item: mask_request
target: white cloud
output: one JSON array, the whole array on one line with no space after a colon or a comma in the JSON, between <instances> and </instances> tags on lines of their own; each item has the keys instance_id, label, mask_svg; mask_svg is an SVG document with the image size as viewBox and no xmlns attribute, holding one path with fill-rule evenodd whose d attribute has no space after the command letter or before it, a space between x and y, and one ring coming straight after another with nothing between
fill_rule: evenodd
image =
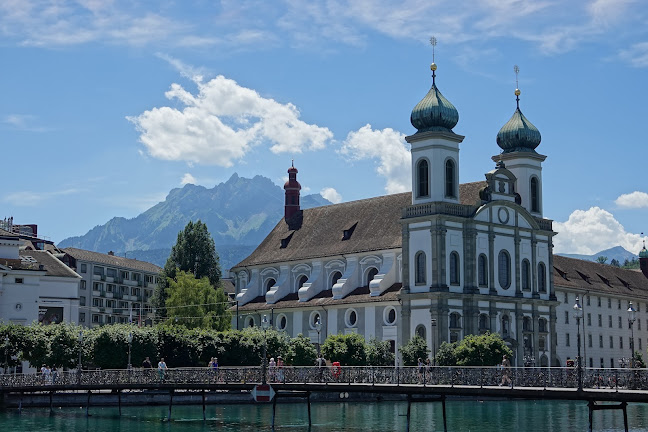
<instances>
[{"instance_id":1,"label":"white cloud","mask_svg":"<svg viewBox=\"0 0 648 432\"><path fill-rule=\"evenodd\" d=\"M353 160L373 159L378 160L377 172L386 179L385 191L389 194L411 190L411 156L405 142L405 135L390 128L379 130L373 130L372 126L368 124L358 130L349 133L341 148L340 153L350 156Z\"/></svg>"},{"instance_id":2,"label":"white cloud","mask_svg":"<svg viewBox=\"0 0 648 432\"><path fill-rule=\"evenodd\" d=\"M554 230L559 233L554 239L555 253L593 254L612 247L621 246L633 253L638 253L642 246L642 239L641 235L627 232L611 213L598 207L592 207L588 210L575 210L566 222L554 222Z\"/></svg>"},{"instance_id":3,"label":"white cloud","mask_svg":"<svg viewBox=\"0 0 648 432\"><path fill-rule=\"evenodd\" d=\"M35 206L53 198L75 194L82 191L81 189L69 188L70 189L59 190L48 192L22 191L9 194L4 197L4 201L12 205L24 207L27 206Z\"/></svg>"},{"instance_id":4,"label":"white cloud","mask_svg":"<svg viewBox=\"0 0 648 432\"><path fill-rule=\"evenodd\" d=\"M335 204L342 202L342 198L341 194L337 192L337 190L331 187L324 187L320 192L321 195L326 199L331 202Z\"/></svg>"},{"instance_id":5,"label":"white cloud","mask_svg":"<svg viewBox=\"0 0 648 432\"><path fill-rule=\"evenodd\" d=\"M187 184L197 184L197 181L194 176L189 173L185 173L182 178L180 182L181 185L183 186Z\"/></svg>"},{"instance_id":6,"label":"white cloud","mask_svg":"<svg viewBox=\"0 0 648 432\"><path fill-rule=\"evenodd\" d=\"M2 120L2 122L11 126L16 129L24 131L37 132L45 132L50 129L34 125L36 117L32 115L16 114L11 114L6 116Z\"/></svg>"},{"instance_id":7,"label":"white cloud","mask_svg":"<svg viewBox=\"0 0 648 432\"><path fill-rule=\"evenodd\" d=\"M619 58L623 61L635 67L648 67L648 42L642 42L631 45L631 47L627 49L621 50L619 54Z\"/></svg>"},{"instance_id":8,"label":"white cloud","mask_svg":"<svg viewBox=\"0 0 648 432\"><path fill-rule=\"evenodd\" d=\"M615 200L615 204L620 207L627 208L648 208L648 193L643 192L639 191L635 191L628 194L623 194Z\"/></svg>"},{"instance_id":9,"label":"white cloud","mask_svg":"<svg viewBox=\"0 0 648 432\"><path fill-rule=\"evenodd\" d=\"M141 134L140 139L151 156L166 160L176 160L229 167L237 160L241 159L256 145L269 144L272 153L301 153L307 150L322 150L334 135L328 128L305 123L301 120L299 110L291 103L282 104L272 99L264 98L254 90L240 86L234 81L223 76L218 76L203 84L199 77L194 80L198 88L198 94L194 95L178 84L172 84L171 89L165 93L166 97L185 105L182 110L170 107L154 108L135 117L127 117Z\"/></svg>"}]
</instances>

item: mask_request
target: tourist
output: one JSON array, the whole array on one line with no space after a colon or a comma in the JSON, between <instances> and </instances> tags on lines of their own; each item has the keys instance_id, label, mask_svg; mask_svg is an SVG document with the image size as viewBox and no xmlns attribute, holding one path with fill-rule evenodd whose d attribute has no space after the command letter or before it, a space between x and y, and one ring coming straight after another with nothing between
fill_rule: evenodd
<instances>
[{"instance_id":1,"label":"tourist","mask_svg":"<svg viewBox=\"0 0 648 432\"><path fill-rule=\"evenodd\" d=\"M418 358L417 366L418 370L418 376L419 382L420 384L423 380L424 368L424 364L421 358Z\"/></svg>"},{"instance_id":2,"label":"tourist","mask_svg":"<svg viewBox=\"0 0 648 432\"><path fill-rule=\"evenodd\" d=\"M510 376L510 370L511 364L507 356L503 354L502 365L501 363L502 369L502 382L501 380L500 386L506 385L512 387L512 382Z\"/></svg>"},{"instance_id":3,"label":"tourist","mask_svg":"<svg viewBox=\"0 0 648 432\"><path fill-rule=\"evenodd\" d=\"M161 381L165 379L166 371L168 369L166 364L164 360L164 358L161 358L159 363L158 364L158 376Z\"/></svg>"},{"instance_id":4,"label":"tourist","mask_svg":"<svg viewBox=\"0 0 648 432\"><path fill-rule=\"evenodd\" d=\"M277 359L277 379L279 382L283 381L284 377L284 373L283 369L284 365L284 362L281 356L278 356Z\"/></svg>"},{"instance_id":5,"label":"tourist","mask_svg":"<svg viewBox=\"0 0 648 432\"><path fill-rule=\"evenodd\" d=\"M428 377L430 377L431 369L432 367L430 358L427 358L425 364L425 373L426 373Z\"/></svg>"},{"instance_id":6,"label":"tourist","mask_svg":"<svg viewBox=\"0 0 648 432\"><path fill-rule=\"evenodd\" d=\"M275 361L274 357L271 357L269 363L269 372L270 380L273 381L276 379L276 367L277 365Z\"/></svg>"},{"instance_id":7,"label":"tourist","mask_svg":"<svg viewBox=\"0 0 648 432\"><path fill-rule=\"evenodd\" d=\"M142 368L145 369L152 369L152 364L149 357L147 356L142 363Z\"/></svg>"}]
</instances>

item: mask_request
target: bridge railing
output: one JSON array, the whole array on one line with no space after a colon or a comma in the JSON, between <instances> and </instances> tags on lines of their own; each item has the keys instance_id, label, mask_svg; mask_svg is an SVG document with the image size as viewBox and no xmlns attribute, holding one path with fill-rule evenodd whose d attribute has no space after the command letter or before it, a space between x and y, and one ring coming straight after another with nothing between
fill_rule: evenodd
<instances>
[{"instance_id":1,"label":"bridge railing","mask_svg":"<svg viewBox=\"0 0 648 432\"><path fill-rule=\"evenodd\" d=\"M579 382L576 368L514 368L504 369L497 367L355 367L348 366L299 367L269 367L265 375L269 383L336 383L384 385L462 386L501 386L547 388L577 388ZM10 374L0 375L0 389L23 388L41 388L49 386L80 388L88 388L124 386L155 386L160 384L187 385L231 384L253 384L262 382L263 374L261 367L221 367L216 370L208 368L173 368L162 370L156 369L102 370L66 371L47 375L39 374ZM583 373L583 388L624 389L648 390L648 369L610 369L584 368Z\"/></svg>"}]
</instances>

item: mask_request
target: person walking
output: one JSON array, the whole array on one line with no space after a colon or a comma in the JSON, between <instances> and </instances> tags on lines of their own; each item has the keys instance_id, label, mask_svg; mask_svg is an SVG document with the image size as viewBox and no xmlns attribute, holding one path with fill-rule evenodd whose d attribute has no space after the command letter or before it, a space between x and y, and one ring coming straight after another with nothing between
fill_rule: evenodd
<instances>
[{"instance_id":1,"label":"person walking","mask_svg":"<svg viewBox=\"0 0 648 432\"><path fill-rule=\"evenodd\" d=\"M166 372L168 368L164 360L164 358L161 358L158 364L158 376L161 382L165 379Z\"/></svg>"},{"instance_id":2,"label":"person walking","mask_svg":"<svg viewBox=\"0 0 648 432\"><path fill-rule=\"evenodd\" d=\"M152 367L153 367L149 357L147 356L142 363L142 368L145 369L152 369Z\"/></svg>"},{"instance_id":3,"label":"person walking","mask_svg":"<svg viewBox=\"0 0 648 432\"><path fill-rule=\"evenodd\" d=\"M512 382L510 376L510 369L511 365L510 361L506 355L503 355L502 364L502 380L500 384L500 386L504 386L505 385L513 387L512 386Z\"/></svg>"}]
</instances>

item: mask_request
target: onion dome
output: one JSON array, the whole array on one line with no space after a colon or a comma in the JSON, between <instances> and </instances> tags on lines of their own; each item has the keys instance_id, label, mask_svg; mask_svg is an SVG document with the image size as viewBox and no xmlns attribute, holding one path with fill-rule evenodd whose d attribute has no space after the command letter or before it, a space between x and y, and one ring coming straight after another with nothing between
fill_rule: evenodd
<instances>
[{"instance_id":1,"label":"onion dome","mask_svg":"<svg viewBox=\"0 0 648 432\"><path fill-rule=\"evenodd\" d=\"M512 117L500 130L497 135L497 143L504 153L508 153L517 151L526 152L535 152L535 148L541 143L541 135L538 129L524 116L519 107L519 101L520 89L515 89L517 107Z\"/></svg>"},{"instance_id":2,"label":"onion dome","mask_svg":"<svg viewBox=\"0 0 648 432\"><path fill-rule=\"evenodd\" d=\"M639 253L639 258L648 258L648 249L647 251L645 244L645 240L644 243L643 248Z\"/></svg>"},{"instance_id":3,"label":"onion dome","mask_svg":"<svg viewBox=\"0 0 648 432\"><path fill-rule=\"evenodd\" d=\"M418 132L439 131L452 132L452 128L458 123L459 116L457 110L452 103L447 100L440 92L435 83L437 65L433 62L430 67L433 72L433 83L431 88L425 97L416 105L412 111L410 120L412 125L416 128Z\"/></svg>"}]
</instances>

